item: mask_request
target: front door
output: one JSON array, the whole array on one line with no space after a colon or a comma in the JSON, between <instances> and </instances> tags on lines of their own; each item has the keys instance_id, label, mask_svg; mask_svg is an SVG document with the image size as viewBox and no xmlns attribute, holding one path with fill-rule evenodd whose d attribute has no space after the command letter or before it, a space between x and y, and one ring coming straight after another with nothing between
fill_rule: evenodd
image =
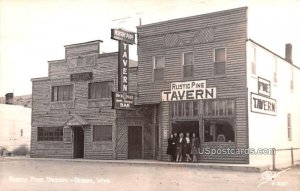
<instances>
[{"instance_id":1,"label":"front door","mask_svg":"<svg viewBox=\"0 0 300 191\"><path fill-rule=\"evenodd\" d=\"M140 126L129 126L128 129L128 159L142 159L142 127Z\"/></svg>"},{"instance_id":2,"label":"front door","mask_svg":"<svg viewBox=\"0 0 300 191\"><path fill-rule=\"evenodd\" d=\"M74 147L73 145L74 151L74 158L83 158L84 156L84 132L82 127L75 127L73 128L74 134Z\"/></svg>"}]
</instances>

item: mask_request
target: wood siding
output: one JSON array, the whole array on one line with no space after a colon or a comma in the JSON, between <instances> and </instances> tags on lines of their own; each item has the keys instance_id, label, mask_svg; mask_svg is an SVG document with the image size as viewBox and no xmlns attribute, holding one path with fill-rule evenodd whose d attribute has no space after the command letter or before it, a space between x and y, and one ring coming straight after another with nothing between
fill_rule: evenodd
<instances>
[{"instance_id":1,"label":"wood siding","mask_svg":"<svg viewBox=\"0 0 300 191\"><path fill-rule=\"evenodd\" d=\"M138 82L138 104L160 104L159 108L160 142L160 149L158 158L162 160L167 160L166 150L167 146L167 140L163 136L164 130L168 129L168 136L170 132L169 115L169 103L161 103L161 91L166 90L170 90L170 82L197 80L206 80L207 87L216 87L217 91L217 98L232 98L236 100L236 140L232 147L237 148L248 148L247 103L247 82L246 51L247 29L247 8L238 8L219 12L173 20L141 26L137 27L138 37L138 57L139 61ZM214 48L226 48L227 55L226 66L226 75L222 76L214 76L213 72ZM247 155L236 155L217 157L219 156L207 156L203 155L200 161L209 162L249 163ZM194 77L186 78L182 78L182 52L194 52ZM153 56L165 56L165 72L163 81L153 82ZM208 146L213 148L218 146L206 144Z\"/></svg>"},{"instance_id":2,"label":"wood siding","mask_svg":"<svg viewBox=\"0 0 300 191\"><path fill-rule=\"evenodd\" d=\"M69 134L71 142L59 141L37 141L37 127L48 127L65 126L68 121L77 121L72 117L75 114L83 118L89 125L84 127L84 158L91 159L127 159L128 148L127 131L127 126L142 126L144 134L143 157L149 159L153 158L153 149L152 145L153 135L151 123L151 112L147 108L130 111L118 111L111 109L112 105L112 98L88 99L88 91L89 83L96 82L112 81L114 85L113 91L117 91L118 67L118 53L114 53L98 54L99 50L99 40L90 42L66 46L66 59L49 62L49 77L43 78L33 79L32 98L33 102L32 107L32 142L31 157L44 157L73 158L73 154L74 144L72 138L74 135L72 128L82 128L80 127L71 127L71 133ZM62 85L74 85L73 100L65 101L51 102L51 92L52 86L59 86ZM93 141L93 125L112 125L112 141ZM135 95L135 103L137 95L137 66L129 68L129 91ZM92 72L93 74L93 79L86 81L70 81L70 74ZM86 64L83 66L77 66L77 58L85 59ZM91 59L93 62L86 63L87 58Z\"/></svg>"}]
</instances>

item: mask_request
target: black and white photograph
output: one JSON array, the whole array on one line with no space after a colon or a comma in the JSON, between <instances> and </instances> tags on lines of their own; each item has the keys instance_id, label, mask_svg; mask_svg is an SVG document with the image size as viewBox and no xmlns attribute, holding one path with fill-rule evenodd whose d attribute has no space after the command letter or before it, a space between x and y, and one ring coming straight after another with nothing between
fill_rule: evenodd
<instances>
[{"instance_id":1,"label":"black and white photograph","mask_svg":"<svg viewBox=\"0 0 300 191\"><path fill-rule=\"evenodd\" d=\"M265 191L300 191L300 0L4 0L0 0L0 191L166 191L197 191L201 190L218 191L260 190Z\"/></svg>"}]
</instances>

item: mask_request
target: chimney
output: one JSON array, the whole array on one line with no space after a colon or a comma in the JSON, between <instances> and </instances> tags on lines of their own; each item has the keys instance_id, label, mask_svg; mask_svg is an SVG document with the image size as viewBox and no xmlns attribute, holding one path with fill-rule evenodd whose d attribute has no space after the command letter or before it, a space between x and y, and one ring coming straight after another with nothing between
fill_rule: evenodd
<instances>
[{"instance_id":1,"label":"chimney","mask_svg":"<svg viewBox=\"0 0 300 191\"><path fill-rule=\"evenodd\" d=\"M285 58L287 62L292 63L292 44L288 43L287 45L286 43L285 50Z\"/></svg>"}]
</instances>

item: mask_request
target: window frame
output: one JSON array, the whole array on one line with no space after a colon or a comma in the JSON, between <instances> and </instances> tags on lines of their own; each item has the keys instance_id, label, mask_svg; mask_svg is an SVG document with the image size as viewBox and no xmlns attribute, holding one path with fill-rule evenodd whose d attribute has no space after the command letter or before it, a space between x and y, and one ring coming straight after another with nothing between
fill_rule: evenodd
<instances>
[{"instance_id":1,"label":"window frame","mask_svg":"<svg viewBox=\"0 0 300 191\"><path fill-rule=\"evenodd\" d=\"M236 137L237 139L236 132L237 134L236 127L236 98L224 98L220 99L214 99L204 100L203 103L203 110L202 127L202 131L203 131L202 135L202 139L204 144L236 144ZM225 120L230 121L230 119L233 123L233 128L232 126L234 133L234 141L228 142L209 141L205 141L205 121L208 121L206 120L211 120L220 121ZM215 105L216 109L218 108L218 112L214 112L219 114L217 115L212 115L214 114L209 115L208 116L206 112L207 108L207 103L211 103L213 107L214 104L211 102L219 102L219 103ZM228 114L228 103L229 103L232 102L233 110L231 114ZM219 115L220 111L220 104L223 103L224 105L223 112L224 114L223 115Z\"/></svg>"},{"instance_id":2,"label":"window frame","mask_svg":"<svg viewBox=\"0 0 300 191\"><path fill-rule=\"evenodd\" d=\"M188 52L183 52L181 56L182 68L182 77L183 79L188 78L193 78L194 76L194 60L195 62L194 58L195 60L194 56L194 52L192 51L186 51ZM184 74L184 70L185 66L189 67L187 66L192 66L192 75L190 76L184 76L185 72ZM185 54L189 54L191 53L192 55L192 64L188 64L186 66L185 62Z\"/></svg>"},{"instance_id":3,"label":"window frame","mask_svg":"<svg viewBox=\"0 0 300 191\"><path fill-rule=\"evenodd\" d=\"M112 142L112 141L113 125L111 124L104 124L98 125L99 124L95 125L92 125L92 142L96 142L94 143L101 142ZM104 127L110 127L110 139L108 140L101 140L101 130L99 130L100 135L99 136L99 140L95 140L96 132L95 134L95 129L98 128L100 129Z\"/></svg>"},{"instance_id":4,"label":"window frame","mask_svg":"<svg viewBox=\"0 0 300 191\"><path fill-rule=\"evenodd\" d=\"M63 128L65 127L61 126L54 126L52 127L37 127L37 142L61 142L65 141L63 140L64 136L64 130ZM50 140L47 138L45 139L46 136L45 135L41 136L44 138L41 139L39 131L39 129L46 129L50 130L48 129L53 128L59 129L60 127L62 132L59 133L62 133L61 138L59 134L60 139L59 140L55 139L54 140ZM49 132L53 133L56 131L50 132L52 131L48 131L46 134L47 136ZM51 136L55 138L55 135Z\"/></svg>"},{"instance_id":5,"label":"window frame","mask_svg":"<svg viewBox=\"0 0 300 191\"><path fill-rule=\"evenodd\" d=\"M288 135L287 138L288 136L288 141L292 141L292 117L290 113L288 113L287 116L287 132L288 130L287 135Z\"/></svg>"},{"instance_id":6,"label":"window frame","mask_svg":"<svg viewBox=\"0 0 300 191\"><path fill-rule=\"evenodd\" d=\"M278 60L275 56L274 58L274 65L273 78L273 82L274 84L278 84Z\"/></svg>"},{"instance_id":7,"label":"window frame","mask_svg":"<svg viewBox=\"0 0 300 191\"><path fill-rule=\"evenodd\" d=\"M152 71L153 71L152 74L152 81L155 82L164 81L165 79L165 72L166 64L166 60L165 56L157 55L156 56L152 56L152 68L153 66ZM162 57L164 61L164 67L156 67L156 57ZM155 70L161 70L159 69L163 69L163 74L162 79L157 79L156 81L155 76Z\"/></svg>"},{"instance_id":8,"label":"window frame","mask_svg":"<svg viewBox=\"0 0 300 191\"><path fill-rule=\"evenodd\" d=\"M88 83L88 100L96 100L107 99L111 99L112 97L111 93L113 91L114 91L114 81L112 80L108 80L106 81L92 81ZM108 92L108 97L101 97L101 90L100 93L100 97L91 98L91 89L90 89L92 84L100 84L103 83L111 83L111 92L110 92Z\"/></svg>"},{"instance_id":9,"label":"window frame","mask_svg":"<svg viewBox=\"0 0 300 191\"><path fill-rule=\"evenodd\" d=\"M213 76L226 76L227 72L227 60L228 62L227 53L227 49L224 45L224 47L213 48L213 68L212 66L213 70ZM225 57L223 62L217 62L216 59L216 50L220 50L218 49L224 49L224 51ZM215 67L216 69L215 65L218 64L225 64L224 69L224 74L216 74L216 70Z\"/></svg>"},{"instance_id":10,"label":"window frame","mask_svg":"<svg viewBox=\"0 0 300 191\"><path fill-rule=\"evenodd\" d=\"M75 95L75 84L71 83L67 83L69 84L62 84L64 85L60 84L58 85L54 84L50 86L50 94L51 92L50 98L50 102L52 103L63 102L67 102L74 101ZM57 90L56 93L56 100L54 100L54 88L56 87L58 91L58 86L59 87L63 87L64 86L72 86L72 88L73 88L71 92L72 92L72 98L68 100L58 100L58 92Z\"/></svg>"},{"instance_id":11,"label":"window frame","mask_svg":"<svg viewBox=\"0 0 300 191\"><path fill-rule=\"evenodd\" d=\"M251 75L252 75L256 76L257 74L257 50L256 46L253 46L252 44L251 49L252 53L251 58L251 62L250 60L251 64Z\"/></svg>"}]
</instances>

